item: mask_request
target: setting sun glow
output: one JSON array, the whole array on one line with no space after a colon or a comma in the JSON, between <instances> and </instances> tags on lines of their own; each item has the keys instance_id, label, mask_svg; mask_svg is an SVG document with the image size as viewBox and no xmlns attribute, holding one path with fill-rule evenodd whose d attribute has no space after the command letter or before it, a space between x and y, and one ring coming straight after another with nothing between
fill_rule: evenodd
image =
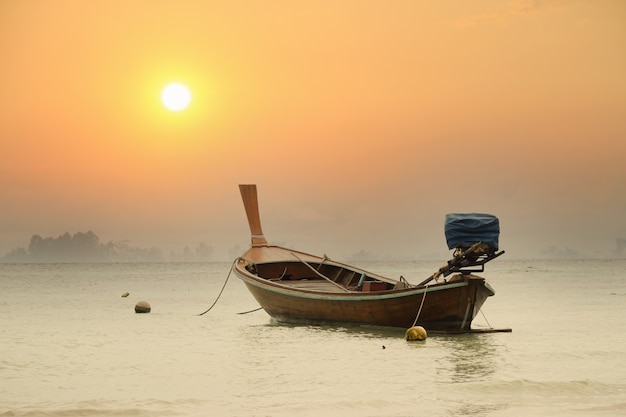
<instances>
[{"instance_id":1,"label":"setting sun glow","mask_svg":"<svg viewBox=\"0 0 626 417\"><path fill-rule=\"evenodd\" d=\"M0 0L0 287L7 260L32 261L29 239L35 234L44 239L92 231L105 242L129 242L129 248L163 248L164 261L189 259L185 250L203 242L214 249L213 261L230 261L248 247L250 238L237 184L258 184L262 221L270 241L341 259L448 260L443 222L446 213L489 213L500 217L506 259L619 258L626 269L626 116L626 42L626 0L567 1L561 0L385 1L160 1ZM0 388L0 406L6 407L6 384ZM626 404L626 392L615 403Z\"/></svg>"},{"instance_id":2,"label":"setting sun glow","mask_svg":"<svg viewBox=\"0 0 626 417\"><path fill-rule=\"evenodd\" d=\"M190 92L188 88L182 84L178 83L173 83L168 85L163 89L161 97L162 101L166 108L172 111L180 111L185 109L189 104L191 100L191 96Z\"/></svg>"}]
</instances>

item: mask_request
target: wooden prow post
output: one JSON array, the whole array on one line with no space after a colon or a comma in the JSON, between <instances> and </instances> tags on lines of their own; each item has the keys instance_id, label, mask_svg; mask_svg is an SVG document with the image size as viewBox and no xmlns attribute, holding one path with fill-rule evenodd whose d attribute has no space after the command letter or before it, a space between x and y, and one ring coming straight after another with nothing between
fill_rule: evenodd
<instances>
[{"instance_id":1,"label":"wooden prow post","mask_svg":"<svg viewBox=\"0 0 626 417\"><path fill-rule=\"evenodd\" d=\"M239 187L247 217L251 234L252 247L266 246L268 243L263 234L261 226L258 203L256 184L240 184Z\"/></svg>"}]
</instances>

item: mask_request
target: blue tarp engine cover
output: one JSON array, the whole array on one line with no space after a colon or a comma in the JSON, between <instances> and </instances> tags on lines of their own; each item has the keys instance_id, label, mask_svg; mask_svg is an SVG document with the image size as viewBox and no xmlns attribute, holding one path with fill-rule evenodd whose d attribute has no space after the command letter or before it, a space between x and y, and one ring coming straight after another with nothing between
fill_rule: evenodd
<instances>
[{"instance_id":1,"label":"blue tarp engine cover","mask_svg":"<svg viewBox=\"0 0 626 417\"><path fill-rule=\"evenodd\" d=\"M498 219L495 215L476 213L463 214L457 213L446 214L445 223L445 232L447 244L449 249L453 249L461 247L466 248L477 242L483 242L494 248L494 250L498 250L498 243L500 228Z\"/></svg>"}]
</instances>

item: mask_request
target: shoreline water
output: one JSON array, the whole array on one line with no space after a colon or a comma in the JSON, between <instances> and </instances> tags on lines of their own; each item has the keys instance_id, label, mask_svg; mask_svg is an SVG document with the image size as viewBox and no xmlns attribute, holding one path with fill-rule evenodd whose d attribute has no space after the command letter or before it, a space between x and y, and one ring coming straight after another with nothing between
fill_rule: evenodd
<instances>
[{"instance_id":1,"label":"shoreline water","mask_svg":"<svg viewBox=\"0 0 626 417\"><path fill-rule=\"evenodd\" d=\"M623 312L626 307L626 284L622 278L626 260L591 260L574 262L497 260L483 274L497 292L487 300L474 325L513 328L512 333L473 335L431 336L424 342L405 342L404 329L334 326L295 326L274 323L263 311L239 314L259 307L240 281L231 276L217 304L207 315L197 316L215 301L226 279L231 263L95 264L2 265L0 276L0 315L3 319L0 367L0 415L179 416L217 415L258 416L320 416L412 416L418 412L434 416L467 415L496 416L536 415L540 416L621 415L626 409L626 377L621 370L626 366ZM393 275L403 274L412 282L417 282L439 262L367 262L366 269ZM138 299L146 299L153 306L150 314L135 314L133 308Z\"/></svg>"}]
</instances>

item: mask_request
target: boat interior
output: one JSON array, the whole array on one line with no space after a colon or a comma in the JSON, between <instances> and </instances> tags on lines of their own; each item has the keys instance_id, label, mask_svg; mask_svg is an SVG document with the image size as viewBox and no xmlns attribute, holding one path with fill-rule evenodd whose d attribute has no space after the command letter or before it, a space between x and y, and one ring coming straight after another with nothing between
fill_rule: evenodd
<instances>
[{"instance_id":1,"label":"boat interior","mask_svg":"<svg viewBox=\"0 0 626 417\"><path fill-rule=\"evenodd\" d=\"M290 287L328 292L374 292L404 289L412 286L402 277L396 280L376 275L355 268L351 268L341 264L325 262L327 258L319 258L320 261L306 261L292 253L296 260L282 261L247 263L245 267L248 272L266 280ZM478 242L468 248L460 249L455 252L454 257L431 276L417 285L417 287L426 285L440 277L445 277L453 273L464 275L484 271L485 264L503 254L505 251L495 252L491 246Z\"/></svg>"},{"instance_id":2,"label":"boat interior","mask_svg":"<svg viewBox=\"0 0 626 417\"><path fill-rule=\"evenodd\" d=\"M386 291L396 289L406 288L410 285L404 280L397 281L393 280L385 281L378 276L374 276L364 271L354 270L338 265L323 263L312 263L300 261L286 261L282 262L256 263L246 265L247 271L261 278L284 285L296 288L318 291L331 292L367 292Z\"/></svg>"}]
</instances>

